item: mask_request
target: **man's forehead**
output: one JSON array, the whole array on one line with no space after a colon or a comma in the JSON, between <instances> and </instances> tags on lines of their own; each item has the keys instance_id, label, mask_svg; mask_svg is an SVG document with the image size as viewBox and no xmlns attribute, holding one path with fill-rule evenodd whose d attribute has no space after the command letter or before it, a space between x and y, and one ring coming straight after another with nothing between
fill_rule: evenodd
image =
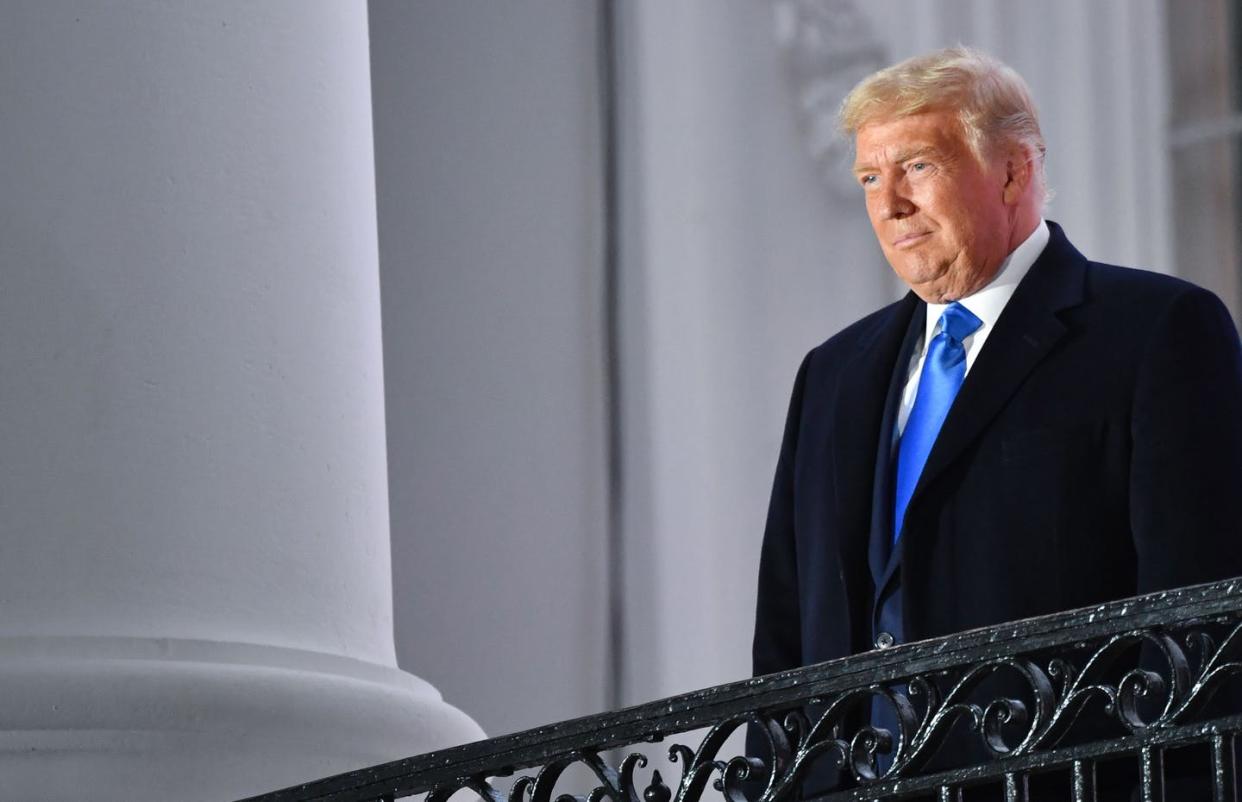
<instances>
[{"instance_id":1,"label":"man's forehead","mask_svg":"<svg viewBox=\"0 0 1242 802\"><path fill-rule=\"evenodd\" d=\"M956 114L942 109L937 109L899 117L882 117L871 120L859 127L855 137L856 170L862 166L901 162L918 155L943 154L967 146Z\"/></svg>"}]
</instances>

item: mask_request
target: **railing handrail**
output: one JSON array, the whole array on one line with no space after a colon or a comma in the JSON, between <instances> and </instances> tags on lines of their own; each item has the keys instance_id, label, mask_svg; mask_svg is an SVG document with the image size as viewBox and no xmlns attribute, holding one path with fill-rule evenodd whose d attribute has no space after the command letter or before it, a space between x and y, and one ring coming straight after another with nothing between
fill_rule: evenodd
<instances>
[{"instance_id":1,"label":"railing handrail","mask_svg":"<svg viewBox=\"0 0 1242 802\"><path fill-rule=\"evenodd\" d=\"M253 797L242 802L280 802L284 800L325 800L348 791L353 797L373 790L377 800L385 794L412 795L483 774L507 773L544 764L556 756L588 750L598 752L645 741L656 742L669 734L692 731L753 710L780 710L806 704L808 699L827 696L861 686L899 681L974 662L1109 637L1175 620L1180 624L1211 621L1225 614L1242 611L1242 577L1150 594L896 646L759 677L737 681L613 711L591 715L398 760Z\"/></svg>"}]
</instances>

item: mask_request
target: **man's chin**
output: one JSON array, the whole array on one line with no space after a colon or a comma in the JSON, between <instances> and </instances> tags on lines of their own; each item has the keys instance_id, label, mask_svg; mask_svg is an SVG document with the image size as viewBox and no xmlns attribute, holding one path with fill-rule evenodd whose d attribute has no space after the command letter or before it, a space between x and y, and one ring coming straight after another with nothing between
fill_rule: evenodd
<instances>
[{"instance_id":1,"label":"man's chin","mask_svg":"<svg viewBox=\"0 0 1242 802\"><path fill-rule=\"evenodd\" d=\"M944 270L925 265L914 266L904 265L899 269L894 266L894 271L904 284L926 301L929 296L940 297L945 291Z\"/></svg>"}]
</instances>

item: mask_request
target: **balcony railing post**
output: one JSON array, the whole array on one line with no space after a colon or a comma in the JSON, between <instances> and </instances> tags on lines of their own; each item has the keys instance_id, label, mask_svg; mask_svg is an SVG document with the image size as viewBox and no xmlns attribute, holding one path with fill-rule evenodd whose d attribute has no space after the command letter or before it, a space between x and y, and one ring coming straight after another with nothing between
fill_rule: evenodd
<instances>
[{"instance_id":1,"label":"balcony railing post","mask_svg":"<svg viewBox=\"0 0 1242 802\"><path fill-rule=\"evenodd\" d=\"M1159 747L1146 747L1141 750L1140 755L1141 787L1141 796L1142 802L1164 802L1164 767L1163 750Z\"/></svg>"},{"instance_id":2,"label":"balcony railing post","mask_svg":"<svg viewBox=\"0 0 1242 802\"><path fill-rule=\"evenodd\" d=\"M1028 782L1025 774L1019 773L1006 773L1004 777L1005 798L1005 802L1028 802Z\"/></svg>"},{"instance_id":3,"label":"balcony railing post","mask_svg":"<svg viewBox=\"0 0 1242 802\"><path fill-rule=\"evenodd\" d=\"M1213 802L1238 802L1236 769L1235 734L1217 734L1212 739Z\"/></svg>"},{"instance_id":4,"label":"balcony railing post","mask_svg":"<svg viewBox=\"0 0 1242 802\"><path fill-rule=\"evenodd\" d=\"M1093 761L1075 760L1072 765L1071 777L1073 802L1096 802L1096 786L1095 765Z\"/></svg>"}]
</instances>

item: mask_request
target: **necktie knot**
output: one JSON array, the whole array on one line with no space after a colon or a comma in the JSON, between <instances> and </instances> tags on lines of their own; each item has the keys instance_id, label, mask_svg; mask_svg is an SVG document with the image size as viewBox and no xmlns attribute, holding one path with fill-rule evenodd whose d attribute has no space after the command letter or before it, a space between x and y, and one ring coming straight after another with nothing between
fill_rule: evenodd
<instances>
[{"instance_id":1,"label":"necktie knot","mask_svg":"<svg viewBox=\"0 0 1242 802\"><path fill-rule=\"evenodd\" d=\"M959 302L953 302L947 306L942 315L940 321L941 330L950 338L960 343L974 332L982 325L982 321Z\"/></svg>"}]
</instances>

